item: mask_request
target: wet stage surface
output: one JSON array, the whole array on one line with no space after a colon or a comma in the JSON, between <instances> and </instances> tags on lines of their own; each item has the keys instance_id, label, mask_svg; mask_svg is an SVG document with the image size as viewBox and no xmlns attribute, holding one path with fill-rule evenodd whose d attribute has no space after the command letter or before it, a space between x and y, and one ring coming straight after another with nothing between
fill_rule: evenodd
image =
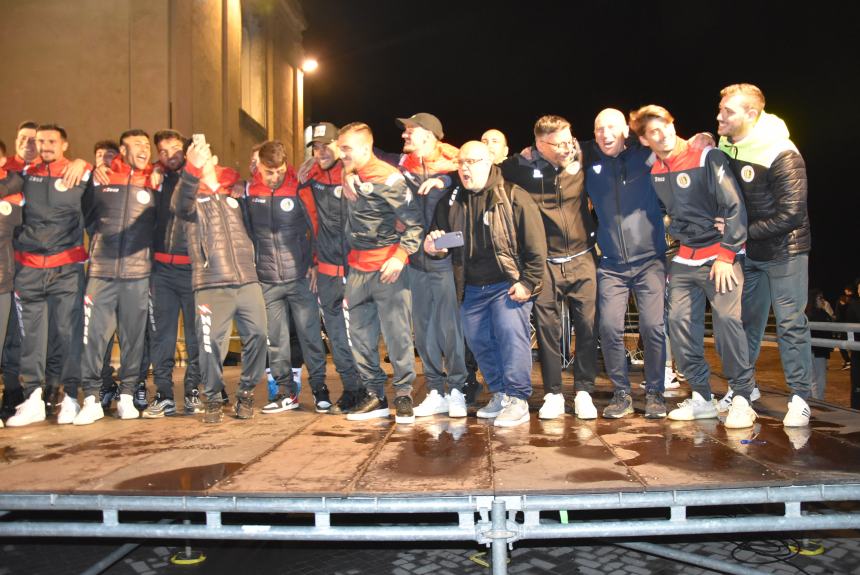
<instances>
[{"instance_id":1,"label":"wet stage surface","mask_svg":"<svg viewBox=\"0 0 860 575\"><path fill-rule=\"evenodd\" d=\"M781 424L787 398L782 389L775 352L765 350L763 360L771 369L758 368L763 397L754 405L760 416L753 429L727 430L716 420L681 422L643 419L644 395L637 385L641 374L632 374L637 415L619 420L580 421L569 413L559 420L541 421L536 417L543 398L539 383L531 400L532 421L516 428L494 428L491 421L475 419L473 407L468 418L457 420L442 416L417 419L414 425L395 425L393 418L363 422L312 412L307 384L302 393L302 409L274 415L256 414L252 421L235 420L228 406L222 425L204 425L198 416L126 421L108 417L87 427L59 426L51 422L0 431L0 493L139 494L237 496L344 496L550 494L851 483L860 482L860 419L857 412L831 404L814 403L811 428L785 429ZM604 378L593 396L600 412L612 393ZM666 392L669 408L686 397L686 384L679 390ZM328 382L333 398L340 397L340 385L330 365ZM421 375L415 388L416 403L425 397ZM726 383L714 375L713 388L721 396ZM239 368L226 368L225 374L235 383ZM565 394L570 405L573 391L566 374ZM258 408L266 391L262 384L258 389Z\"/></svg>"}]
</instances>

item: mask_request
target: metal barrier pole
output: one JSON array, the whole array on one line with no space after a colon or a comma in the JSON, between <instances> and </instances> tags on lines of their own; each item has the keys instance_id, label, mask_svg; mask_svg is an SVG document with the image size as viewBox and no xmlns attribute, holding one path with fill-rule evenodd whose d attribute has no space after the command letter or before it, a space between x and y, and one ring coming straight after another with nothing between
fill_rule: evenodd
<instances>
[{"instance_id":1,"label":"metal barrier pole","mask_svg":"<svg viewBox=\"0 0 860 575\"><path fill-rule=\"evenodd\" d=\"M642 542L631 542L627 543L616 543L614 545L647 554L665 558L711 570L720 573L725 573L733 575L768 575L768 572L761 571L746 565L737 565L721 559L713 559L695 554L682 551L660 545Z\"/></svg>"},{"instance_id":2,"label":"metal barrier pole","mask_svg":"<svg viewBox=\"0 0 860 575\"><path fill-rule=\"evenodd\" d=\"M507 519L506 506L504 500L494 499L492 503L492 530L491 534L492 540L492 575L506 575L507 571Z\"/></svg>"}]
</instances>

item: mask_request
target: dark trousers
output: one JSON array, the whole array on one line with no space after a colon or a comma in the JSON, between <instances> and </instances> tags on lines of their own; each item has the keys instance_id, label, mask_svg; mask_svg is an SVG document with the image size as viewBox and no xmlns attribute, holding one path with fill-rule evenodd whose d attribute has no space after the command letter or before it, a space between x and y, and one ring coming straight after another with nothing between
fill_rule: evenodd
<instances>
[{"instance_id":1,"label":"dark trousers","mask_svg":"<svg viewBox=\"0 0 860 575\"><path fill-rule=\"evenodd\" d=\"M19 377L20 368L21 334L19 318L16 301L11 291L9 294L10 308L8 316L8 322L2 349L2 361L0 361L0 367L2 367L3 377L4 395L16 389L21 389L21 385Z\"/></svg>"},{"instance_id":2,"label":"dark trousers","mask_svg":"<svg viewBox=\"0 0 860 575\"><path fill-rule=\"evenodd\" d=\"M723 370L729 380L729 384L735 393L748 399L753 387L754 370L749 360L747 342L741 318L741 297L744 282L741 264L735 261L734 271L740 283L731 292L717 294L713 280L709 278L711 264L692 266L672 262L670 266L669 293L669 323L672 352L678 368L686 377L692 389L700 394L706 400L711 400L710 369L704 357L705 305L706 300L710 302L712 311L715 346L721 358Z\"/></svg>"},{"instance_id":3,"label":"dark trousers","mask_svg":"<svg viewBox=\"0 0 860 575\"><path fill-rule=\"evenodd\" d=\"M511 286L507 281L483 286L466 286L460 313L467 343L475 357L490 391L501 392L513 397L527 399L532 393L531 371L532 363L530 346L529 317L533 302L519 303L512 301L507 293Z\"/></svg>"},{"instance_id":4,"label":"dark trousers","mask_svg":"<svg viewBox=\"0 0 860 575\"><path fill-rule=\"evenodd\" d=\"M19 314L19 325L21 338L20 375L24 396L28 397L40 385L58 386L62 383L68 396L76 397L81 380L81 338L83 321L82 298L84 275L82 264L76 263L52 268L33 268L19 265L15 280L16 307Z\"/></svg>"},{"instance_id":5,"label":"dark trousers","mask_svg":"<svg viewBox=\"0 0 860 575\"><path fill-rule=\"evenodd\" d=\"M310 290L308 279L302 278L293 281L276 284L262 283L262 292L265 303L268 329L268 356L271 373L279 386L293 394L297 391L292 375L292 366L290 336L290 327L294 325L301 349L303 358L308 370L310 387L315 390L325 383L325 350L322 340L319 307L313 294Z\"/></svg>"},{"instance_id":6,"label":"dark trousers","mask_svg":"<svg viewBox=\"0 0 860 575\"><path fill-rule=\"evenodd\" d=\"M322 312L323 320L335 367L341 378L345 390L357 390L361 385L351 348L344 311L345 278L340 276L331 276L323 274L317 274L317 292L319 305Z\"/></svg>"},{"instance_id":7,"label":"dark trousers","mask_svg":"<svg viewBox=\"0 0 860 575\"><path fill-rule=\"evenodd\" d=\"M238 287L208 288L195 291L196 325L199 348L199 363L204 385L204 393L208 401L220 401L223 384L223 362L228 350L232 324L234 318L242 343L242 368L239 385L239 390L252 390L265 374L267 326L265 303L259 283L251 283Z\"/></svg>"},{"instance_id":8,"label":"dark trousers","mask_svg":"<svg viewBox=\"0 0 860 575\"><path fill-rule=\"evenodd\" d=\"M150 300L149 347L155 385L164 398L173 398L173 371L175 364L176 346L180 311L183 318L183 330L187 359L184 381L184 394L188 395L201 384L197 339L194 296L191 281L191 269L187 266L177 266L155 262L150 279Z\"/></svg>"},{"instance_id":9,"label":"dark trousers","mask_svg":"<svg viewBox=\"0 0 860 575\"><path fill-rule=\"evenodd\" d=\"M666 265L662 257L627 265L609 265L602 262L597 270L599 309L599 326L601 345L607 374L616 389L630 393L631 387L629 379L624 341L624 321L630 290L635 296L639 317L639 330L644 344L646 385L647 391L663 393L664 389L664 371L666 352L664 328L665 276Z\"/></svg>"},{"instance_id":10,"label":"dark trousers","mask_svg":"<svg viewBox=\"0 0 860 575\"><path fill-rule=\"evenodd\" d=\"M148 307L148 278L129 280L111 280L89 277L84 296L84 315L82 369L82 380L84 396L92 395L98 397L105 354L109 341L116 330L120 348L120 367L119 374L121 394L132 394L140 376L140 367L145 348L145 336Z\"/></svg>"},{"instance_id":11,"label":"dark trousers","mask_svg":"<svg viewBox=\"0 0 860 575\"><path fill-rule=\"evenodd\" d=\"M543 291L537 296L533 310L537 338L539 346L539 358L545 393L562 393L561 374L562 368L561 345L562 337L560 303L563 298L567 303L575 333L575 355L573 366L575 390L592 391L597 371L597 344L595 330L596 291L597 291L595 266L593 254L589 252L563 264L547 263Z\"/></svg>"},{"instance_id":12,"label":"dark trousers","mask_svg":"<svg viewBox=\"0 0 860 575\"><path fill-rule=\"evenodd\" d=\"M346 297L348 304L348 327L354 357L363 386L381 398L385 396L384 385L388 375L380 368L379 347L380 331L383 336L394 373L393 384L396 396L411 395L415 373L411 323L411 300L408 284L409 267L405 267L395 283L383 284L379 279L380 272L364 272L351 269L347 280Z\"/></svg>"}]
</instances>

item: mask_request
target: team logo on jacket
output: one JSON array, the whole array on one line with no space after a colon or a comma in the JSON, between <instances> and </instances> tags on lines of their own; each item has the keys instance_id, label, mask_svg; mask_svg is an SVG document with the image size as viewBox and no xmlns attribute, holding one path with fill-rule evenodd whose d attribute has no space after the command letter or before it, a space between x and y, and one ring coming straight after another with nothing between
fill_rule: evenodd
<instances>
[{"instance_id":1,"label":"team logo on jacket","mask_svg":"<svg viewBox=\"0 0 860 575\"><path fill-rule=\"evenodd\" d=\"M373 192L373 184L369 182L365 182L360 184L359 189L362 193L367 194L369 194Z\"/></svg>"},{"instance_id":2,"label":"team logo on jacket","mask_svg":"<svg viewBox=\"0 0 860 575\"><path fill-rule=\"evenodd\" d=\"M342 190L343 190L342 186L338 186L334 188L333 193L336 198L340 199L342 196Z\"/></svg>"},{"instance_id":3,"label":"team logo on jacket","mask_svg":"<svg viewBox=\"0 0 860 575\"><path fill-rule=\"evenodd\" d=\"M283 211L288 212L292 211L294 207L294 203L293 199L289 198L285 198L280 201L280 206Z\"/></svg>"},{"instance_id":4,"label":"team logo on jacket","mask_svg":"<svg viewBox=\"0 0 860 575\"><path fill-rule=\"evenodd\" d=\"M136 198L139 203L144 205L149 203L151 199L150 193L145 190L139 190L136 195Z\"/></svg>"},{"instance_id":5,"label":"team logo on jacket","mask_svg":"<svg viewBox=\"0 0 860 575\"><path fill-rule=\"evenodd\" d=\"M592 166L594 173L599 175L601 173L602 169L602 165L598 164L596 164Z\"/></svg>"},{"instance_id":6,"label":"team logo on jacket","mask_svg":"<svg viewBox=\"0 0 860 575\"><path fill-rule=\"evenodd\" d=\"M61 179L57 179L54 183L54 188L59 192L65 192L69 189Z\"/></svg>"},{"instance_id":7,"label":"team logo on jacket","mask_svg":"<svg viewBox=\"0 0 860 575\"><path fill-rule=\"evenodd\" d=\"M237 209L239 205L238 202L235 198L231 197L227 197L226 202L229 207L233 209Z\"/></svg>"},{"instance_id":8,"label":"team logo on jacket","mask_svg":"<svg viewBox=\"0 0 860 575\"><path fill-rule=\"evenodd\" d=\"M0 215L7 216L11 214L12 212L12 208L11 204L7 201L0 201Z\"/></svg>"},{"instance_id":9,"label":"team logo on jacket","mask_svg":"<svg viewBox=\"0 0 860 575\"><path fill-rule=\"evenodd\" d=\"M211 310L209 306L205 304L200 304L197 306L198 312L198 316L200 323L201 331L203 335L203 348L205 352L212 353L211 342L211 335L212 325Z\"/></svg>"},{"instance_id":10,"label":"team logo on jacket","mask_svg":"<svg viewBox=\"0 0 860 575\"><path fill-rule=\"evenodd\" d=\"M748 183L753 181L755 174L754 168L750 165L745 165L741 170L741 177L744 181Z\"/></svg>"},{"instance_id":11,"label":"team logo on jacket","mask_svg":"<svg viewBox=\"0 0 860 575\"><path fill-rule=\"evenodd\" d=\"M682 188L687 189L691 184L691 180L690 176L686 173L682 172L676 178L677 185Z\"/></svg>"}]
</instances>

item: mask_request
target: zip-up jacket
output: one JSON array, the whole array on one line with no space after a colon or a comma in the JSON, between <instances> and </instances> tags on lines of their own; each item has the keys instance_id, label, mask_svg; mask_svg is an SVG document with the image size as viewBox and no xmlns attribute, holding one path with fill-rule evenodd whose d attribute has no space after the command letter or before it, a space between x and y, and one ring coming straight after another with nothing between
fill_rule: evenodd
<instances>
[{"instance_id":1,"label":"zip-up jacket","mask_svg":"<svg viewBox=\"0 0 860 575\"><path fill-rule=\"evenodd\" d=\"M725 136L720 139L719 146L730 158L730 164L743 194L747 210L748 226L747 254L752 260L771 261L809 252L811 248L811 236L807 205L807 180L804 160L791 140L784 122L776 116L763 112L749 135L739 142L731 144Z\"/></svg>"},{"instance_id":2,"label":"zip-up jacket","mask_svg":"<svg viewBox=\"0 0 860 575\"><path fill-rule=\"evenodd\" d=\"M24 197L22 192L23 182L21 176L14 172L6 172L4 168L0 168L0 294L4 294L12 291L15 269L15 261L12 241L15 228L22 223L22 207L24 203Z\"/></svg>"},{"instance_id":3,"label":"zip-up jacket","mask_svg":"<svg viewBox=\"0 0 860 575\"><path fill-rule=\"evenodd\" d=\"M190 257L188 253L184 222L171 211L172 199L180 178L179 173L171 170L164 170L162 183L160 189L156 194L156 225L153 248L155 261L184 268L190 270Z\"/></svg>"},{"instance_id":4,"label":"zip-up jacket","mask_svg":"<svg viewBox=\"0 0 860 575\"><path fill-rule=\"evenodd\" d=\"M436 148L430 156L422 158L413 153L401 155L398 166L421 212L421 223L424 233L429 230L434 218L436 205L450 190L451 179L448 174L457 170L456 159L460 150L449 144L438 142ZM423 242L419 247L418 251L409 258L410 266L425 272L436 271L447 271L451 269L451 264L449 256L443 259L431 258L423 252ZM418 195L417 192L421 184L431 178L440 178L446 184L442 189L432 188L427 195Z\"/></svg>"},{"instance_id":5,"label":"zip-up jacket","mask_svg":"<svg viewBox=\"0 0 860 575\"><path fill-rule=\"evenodd\" d=\"M373 156L370 161L357 172L360 183L356 186L357 200L348 203L348 221L347 232L350 249L348 261L350 267L362 271L378 271L390 257L396 257L406 264L409 256L416 252L423 237L420 210L405 182L403 175L394 167ZM396 230L395 225L398 219L406 229L401 234Z\"/></svg>"},{"instance_id":6,"label":"zip-up jacket","mask_svg":"<svg viewBox=\"0 0 860 575\"><path fill-rule=\"evenodd\" d=\"M305 277L309 267L313 264L312 238L316 230L316 209L312 194L307 187L298 189L298 182L294 170L290 166L281 186L274 190L266 186L259 173L255 174L247 188L245 201L250 223L250 231L255 246L257 275L260 281L268 283L283 283Z\"/></svg>"},{"instance_id":7,"label":"zip-up jacket","mask_svg":"<svg viewBox=\"0 0 860 575\"><path fill-rule=\"evenodd\" d=\"M95 181L84 193L83 203L86 225L91 234L88 276L109 279L139 279L148 277L151 271L152 253L156 217L155 192L150 183L152 164L143 170L138 170L124 162L121 156L112 161L108 184L100 185Z\"/></svg>"},{"instance_id":8,"label":"zip-up jacket","mask_svg":"<svg viewBox=\"0 0 860 575\"><path fill-rule=\"evenodd\" d=\"M656 191L671 218L669 233L680 242L679 256L692 260L702 260L713 256L722 261L732 263L746 240L746 213L740 190L729 166L729 160L725 154L715 148L694 149L678 137L675 149L666 160L656 159L651 171ZM722 234L713 226L717 217L725 218L725 228Z\"/></svg>"},{"instance_id":9,"label":"zip-up jacket","mask_svg":"<svg viewBox=\"0 0 860 575\"><path fill-rule=\"evenodd\" d=\"M186 233L192 264L192 288L196 290L219 287L237 287L258 281L255 265L254 247L247 229L244 202L244 188L235 170L216 166L217 183L213 183L214 189L201 180L202 171L187 162L180 178L178 192L174 194L173 206L175 214L186 222Z\"/></svg>"},{"instance_id":10,"label":"zip-up jacket","mask_svg":"<svg viewBox=\"0 0 860 575\"><path fill-rule=\"evenodd\" d=\"M318 271L329 276L346 276L348 245L345 231L347 220L347 201L342 192L342 162L338 160L330 169L324 170L315 163L306 181L299 189L307 188L311 190L316 208L318 225L314 245L318 262Z\"/></svg>"},{"instance_id":11,"label":"zip-up jacket","mask_svg":"<svg viewBox=\"0 0 860 575\"><path fill-rule=\"evenodd\" d=\"M531 161L519 154L510 157L500 165L505 179L528 191L541 213L546 233L548 258L577 255L594 247L596 225L588 207L584 186L584 175L582 169L578 169L581 163L575 163L565 169L557 168L543 158L536 148L531 148ZM577 156L581 161L581 155L578 150Z\"/></svg>"},{"instance_id":12,"label":"zip-up jacket","mask_svg":"<svg viewBox=\"0 0 860 575\"><path fill-rule=\"evenodd\" d=\"M461 302L465 285L486 285L506 281L512 284L519 282L531 290L533 296L541 291L547 254L545 234L539 210L525 190L511 183L504 181L500 170L493 166L485 188L474 193L461 186L458 177L450 192L437 206L432 229L463 232L464 246L451 249L455 281Z\"/></svg>"},{"instance_id":13,"label":"zip-up jacket","mask_svg":"<svg viewBox=\"0 0 860 575\"><path fill-rule=\"evenodd\" d=\"M629 138L625 149L616 157L606 156L594 141L586 142L583 147L584 156L585 188L597 215L597 241L602 254L602 261L610 265L627 265L656 257L663 257L666 250L665 232L662 209L651 179L650 172L653 161L650 149Z\"/></svg>"},{"instance_id":14,"label":"zip-up jacket","mask_svg":"<svg viewBox=\"0 0 860 575\"><path fill-rule=\"evenodd\" d=\"M6 158L6 162L1 168L7 172L21 173L26 169L37 165L41 163L41 158L37 156L33 162L27 162L16 154L15 156Z\"/></svg>"},{"instance_id":15,"label":"zip-up jacket","mask_svg":"<svg viewBox=\"0 0 860 575\"><path fill-rule=\"evenodd\" d=\"M25 266L43 268L56 267L70 263L86 261L87 255L83 245L84 220L83 213L83 199L92 173L88 170L78 185L69 189L63 184L61 174L70 161L63 159L48 163L29 164L22 173L24 180L23 188L24 200L23 221L14 241L17 261Z\"/></svg>"}]
</instances>

